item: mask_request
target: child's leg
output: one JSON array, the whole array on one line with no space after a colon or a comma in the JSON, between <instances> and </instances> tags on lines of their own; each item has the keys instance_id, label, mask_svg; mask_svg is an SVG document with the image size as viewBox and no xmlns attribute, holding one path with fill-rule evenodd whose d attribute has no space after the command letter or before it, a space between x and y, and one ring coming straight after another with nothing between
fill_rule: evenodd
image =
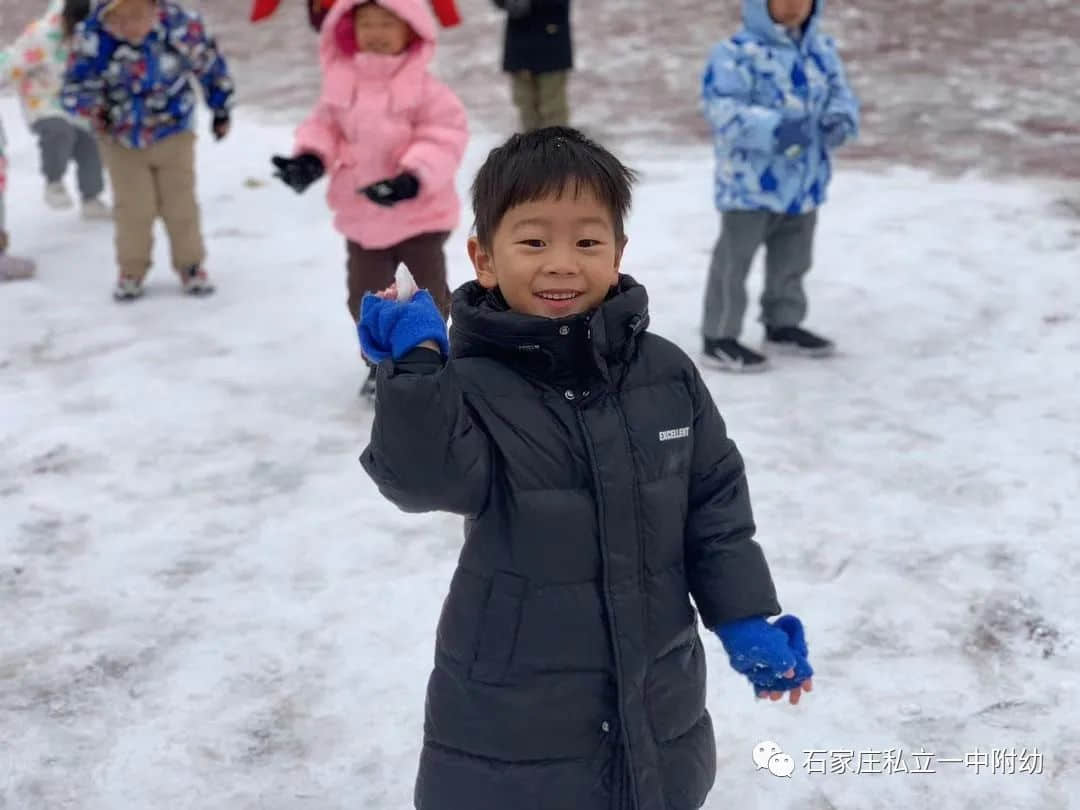
<instances>
[{"instance_id":1,"label":"child's leg","mask_svg":"<svg viewBox=\"0 0 1080 810\"><path fill-rule=\"evenodd\" d=\"M162 217L169 237L172 265L181 274L195 267L201 267L205 259L205 248L201 228L200 210L196 197L195 152L196 138L193 132L182 132L157 143L148 149L152 154L156 192Z\"/></svg>"},{"instance_id":2,"label":"child's leg","mask_svg":"<svg viewBox=\"0 0 1080 810\"><path fill-rule=\"evenodd\" d=\"M539 97L539 88L536 75L529 71L518 71L512 74L512 96L520 117L522 132L528 132L540 128Z\"/></svg>"},{"instance_id":3,"label":"child's leg","mask_svg":"<svg viewBox=\"0 0 1080 810\"><path fill-rule=\"evenodd\" d=\"M445 320L449 318L451 293L448 286L446 262L443 247L449 236L449 232L421 234L397 245L395 249L396 259L405 264L416 281L418 286L429 291Z\"/></svg>"},{"instance_id":4,"label":"child's leg","mask_svg":"<svg viewBox=\"0 0 1080 810\"><path fill-rule=\"evenodd\" d=\"M568 126L570 117L567 90L569 71L558 71L538 75L538 113L541 127L554 126Z\"/></svg>"},{"instance_id":5,"label":"child's leg","mask_svg":"<svg viewBox=\"0 0 1080 810\"><path fill-rule=\"evenodd\" d=\"M736 338L740 335L747 304L745 284L755 253L764 239L771 214L765 211L730 211L722 213L721 234L714 248L707 284L702 332L706 339Z\"/></svg>"},{"instance_id":6,"label":"child's leg","mask_svg":"<svg viewBox=\"0 0 1080 810\"><path fill-rule=\"evenodd\" d=\"M102 157L107 167L114 196L115 238L117 261L121 275L141 282L152 264L153 225L159 211L153 171L147 149L130 149L102 139L99 144Z\"/></svg>"},{"instance_id":7,"label":"child's leg","mask_svg":"<svg viewBox=\"0 0 1080 810\"><path fill-rule=\"evenodd\" d=\"M96 140L88 131L72 126L76 138L73 152L78 170L78 185L82 199L86 201L97 198L103 191L104 183L101 159Z\"/></svg>"},{"instance_id":8,"label":"child's leg","mask_svg":"<svg viewBox=\"0 0 1080 810\"><path fill-rule=\"evenodd\" d=\"M398 261L395 257L393 249L380 249L376 250L366 249L354 242L347 241L348 260L347 265L347 280L348 298L347 305L354 322L359 322L363 297L368 292L374 293L385 289L393 283Z\"/></svg>"},{"instance_id":9,"label":"child's leg","mask_svg":"<svg viewBox=\"0 0 1080 810\"><path fill-rule=\"evenodd\" d=\"M797 326L806 318L807 302L802 280L812 265L812 248L818 212L813 212L795 216L789 215L775 216L766 236L766 261L765 288L761 299L762 321L766 326L775 327Z\"/></svg>"},{"instance_id":10,"label":"child's leg","mask_svg":"<svg viewBox=\"0 0 1080 810\"><path fill-rule=\"evenodd\" d=\"M41 172L49 184L61 182L72 158L76 143L76 128L66 119L56 116L39 119L31 128L38 137L41 162Z\"/></svg>"}]
</instances>

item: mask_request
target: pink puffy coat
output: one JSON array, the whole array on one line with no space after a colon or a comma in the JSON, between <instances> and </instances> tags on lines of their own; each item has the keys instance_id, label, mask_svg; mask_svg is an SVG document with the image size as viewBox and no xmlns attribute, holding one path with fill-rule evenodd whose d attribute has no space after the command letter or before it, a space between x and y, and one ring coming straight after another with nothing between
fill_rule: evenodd
<instances>
[{"instance_id":1,"label":"pink puffy coat","mask_svg":"<svg viewBox=\"0 0 1080 810\"><path fill-rule=\"evenodd\" d=\"M469 137L464 106L452 91L427 71L435 48L436 23L425 0L378 0L379 4L409 23L417 38L402 55L390 56L352 52L346 37L341 36L342 19L366 0L337 0L320 32L320 57L324 76L321 96L316 108L296 133L295 153L310 152L320 155L331 178L327 201L335 213L335 227L349 239L368 249L385 249L421 233L448 231L457 227L461 208L454 182ZM420 182L419 197L385 208L373 203L357 191L375 182L395 176L404 171L412 172Z\"/></svg>"}]
</instances>

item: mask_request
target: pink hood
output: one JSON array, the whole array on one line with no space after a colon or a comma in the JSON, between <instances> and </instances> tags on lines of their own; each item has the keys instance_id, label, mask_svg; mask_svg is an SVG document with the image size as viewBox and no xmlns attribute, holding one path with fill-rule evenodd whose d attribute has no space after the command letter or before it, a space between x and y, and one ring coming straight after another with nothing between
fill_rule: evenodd
<instances>
[{"instance_id":1,"label":"pink hood","mask_svg":"<svg viewBox=\"0 0 1080 810\"><path fill-rule=\"evenodd\" d=\"M351 16L356 7L375 0L337 0L330 10L320 32L319 53L324 76L323 101L345 105L349 103L358 77L368 72L381 72L392 57L345 53L339 42L338 29L344 18ZM437 35L437 24L428 6L428 0L378 0L377 4L395 14L411 27L417 39L402 56L392 83L392 107L398 111L414 106L417 101L416 93L433 59Z\"/></svg>"}]
</instances>

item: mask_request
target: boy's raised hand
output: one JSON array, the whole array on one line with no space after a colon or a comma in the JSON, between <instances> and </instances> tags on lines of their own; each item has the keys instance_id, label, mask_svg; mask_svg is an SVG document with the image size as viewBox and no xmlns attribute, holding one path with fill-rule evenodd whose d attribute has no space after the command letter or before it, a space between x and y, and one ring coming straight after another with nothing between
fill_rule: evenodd
<instances>
[{"instance_id":1,"label":"boy's raised hand","mask_svg":"<svg viewBox=\"0 0 1080 810\"><path fill-rule=\"evenodd\" d=\"M794 615L785 615L770 623L762 617L741 619L718 626L714 630L722 642L732 667L749 679L758 697L768 697L774 701L780 700L785 692L789 692L789 700L793 705L798 703L803 693L811 691L813 671L807 659L808 652L802 622Z\"/></svg>"},{"instance_id":2,"label":"boy's raised hand","mask_svg":"<svg viewBox=\"0 0 1080 810\"><path fill-rule=\"evenodd\" d=\"M419 346L434 347L444 355L450 354L446 325L428 290L418 290L405 300L399 300L397 283L380 293L364 295L358 332L363 354L374 364L387 358L400 359Z\"/></svg>"},{"instance_id":3,"label":"boy's raised hand","mask_svg":"<svg viewBox=\"0 0 1080 810\"><path fill-rule=\"evenodd\" d=\"M276 169L274 175L299 194L303 192L323 175L325 171L324 164L318 156L311 153L303 153L292 158L276 155L272 157L272 162Z\"/></svg>"}]
</instances>

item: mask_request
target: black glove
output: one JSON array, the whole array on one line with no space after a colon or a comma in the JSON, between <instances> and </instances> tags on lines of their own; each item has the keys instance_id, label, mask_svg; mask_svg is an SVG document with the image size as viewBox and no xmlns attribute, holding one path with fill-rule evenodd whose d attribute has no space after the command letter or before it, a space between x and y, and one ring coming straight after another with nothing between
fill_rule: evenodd
<instances>
[{"instance_id":1,"label":"black glove","mask_svg":"<svg viewBox=\"0 0 1080 810\"><path fill-rule=\"evenodd\" d=\"M228 134L230 127L230 114L226 111L214 111L213 120L211 126L211 132L216 141L220 141Z\"/></svg>"},{"instance_id":2,"label":"black glove","mask_svg":"<svg viewBox=\"0 0 1080 810\"><path fill-rule=\"evenodd\" d=\"M380 181L359 190L373 202L381 206L390 207L400 202L414 198L418 195L420 186L418 179L412 173L404 172L393 178Z\"/></svg>"},{"instance_id":3,"label":"black glove","mask_svg":"<svg viewBox=\"0 0 1080 810\"><path fill-rule=\"evenodd\" d=\"M326 172L322 161L318 156L311 153L303 153L293 158L288 158L278 155L272 156L272 162L277 170L274 175L299 194L304 192L310 185L318 180Z\"/></svg>"}]
</instances>

